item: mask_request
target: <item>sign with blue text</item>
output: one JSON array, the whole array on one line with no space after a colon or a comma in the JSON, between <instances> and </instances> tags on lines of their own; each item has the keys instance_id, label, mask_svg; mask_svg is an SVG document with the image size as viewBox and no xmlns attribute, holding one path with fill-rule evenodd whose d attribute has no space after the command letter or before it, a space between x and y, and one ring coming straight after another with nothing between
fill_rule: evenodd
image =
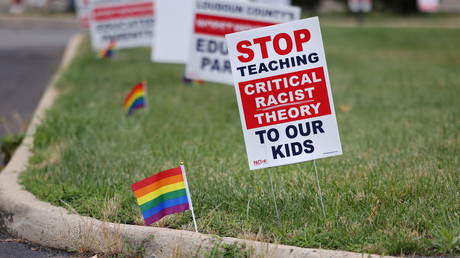
<instances>
[{"instance_id":1,"label":"sign with blue text","mask_svg":"<svg viewBox=\"0 0 460 258\"><path fill-rule=\"evenodd\" d=\"M156 37L155 36L152 42L153 48L152 46L151 59L152 62L170 63L178 63L185 64L187 61L191 37L193 28L195 0L155 0L155 18L154 29ZM247 2L247 0L228 0L230 1Z\"/></svg>"},{"instance_id":2,"label":"sign with blue text","mask_svg":"<svg viewBox=\"0 0 460 258\"><path fill-rule=\"evenodd\" d=\"M278 166L334 156L341 155L342 151L334 108L328 72L318 17L261 28L226 35L236 94L244 136L250 169L255 169Z\"/></svg>"},{"instance_id":3,"label":"sign with blue text","mask_svg":"<svg viewBox=\"0 0 460 258\"><path fill-rule=\"evenodd\" d=\"M296 20L300 17L300 8L296 7L287 6L265 5L261 4L232 1L212 0L197 0L195 4L194 20L194 24L188 59L186 65L186 76L191 79L196 80L203 80L228 84L232 85L232 80L230 64L227 47L225 40L225 35L231 33Z\"/></svg>"}]
</instances>

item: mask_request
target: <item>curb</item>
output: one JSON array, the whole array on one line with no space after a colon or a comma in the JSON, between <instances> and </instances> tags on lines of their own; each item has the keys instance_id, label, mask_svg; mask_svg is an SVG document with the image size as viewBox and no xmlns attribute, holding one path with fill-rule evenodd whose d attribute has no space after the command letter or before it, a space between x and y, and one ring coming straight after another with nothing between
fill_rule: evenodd
<instances>
[{"instance_id":1,"label":"curb","mask_svg":"<svg viewBox=\"0 0 460 258\"><path fill-rule=\"evenodd\" d=\"M35 131L42 121L46 111L53 103L58 93L55 85L76 54L76 50L81 43L83 38L82 34L74 36L69 42L60 66L47 88L34 114L23 141L16 151L11 160L0 174L0 229L5 229L10 233L34 243L49 247L74 251L113 254L119 253L130 254L136 253L150 257L187 257L194 256L201 257L210 252L215 255L222 256L216 249L233 246L253 257L378 257L382 256L331 250L302 248L226 237L220 237L187 231L162 228L110 223L87 217L71 214L65 209L39 200L29 192L25 191L18 181L18 176L26 169L28 161L32 154L32 148Z\"/></svg>"}]
</instances>

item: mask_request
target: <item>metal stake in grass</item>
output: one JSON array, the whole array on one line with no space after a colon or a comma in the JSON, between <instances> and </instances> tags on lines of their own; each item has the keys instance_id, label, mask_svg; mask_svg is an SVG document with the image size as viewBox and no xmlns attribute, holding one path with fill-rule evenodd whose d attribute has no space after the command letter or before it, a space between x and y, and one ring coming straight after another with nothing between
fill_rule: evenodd
<instances>
[{"instance_id":1,"label":"metal stake in grass","mask_svg":"<svg viewBox=\"0 0 460 258\"><path fill-rule=\"evenodd\" d=\"M145 94L144 101L145 111L148 111L149 109L149 104L147 90L147 82L148 81L144 80L141 82L144 84L144 88Z\"/></svg>"},{"instance_id":2,"label":"metal stake in grass","mask_svg":"<svg viewBox=\"0 0 460 258\"><path fill-rule=\"evenodd\" d=\"M190 193L188 183L185 169L184 164L181 160L180 165L181 169L183 173L184 177L185 184L186 188L187 196L190 207L191 213L192 211L192 215L195 231L198 233L197 225L195 216L193 207Z\"/></svg>"},{"instance_id":3,"label":"metal stake in grass","mask_svg":"<svg viewBox=\"0 0 460 258\"><path fill-rule=\"evenodd\" d=\"M324 219L326 219L326 215L323 200L322 191L321 191L319 179L318 174L316 163L316 162L314 159L313 162L315 170L317 184L319 197L320 197L320 202Z\"/></svg>"},{"instance_id":4,"label":"metal stake in grass","mask_svg":"<svg viewBox=\"0 0 460 258\"><path fill-rule=\"evenodd\" d=\"M250 197L248 200L246 212L246 219L247 221L249 216L250 202Z\"/></svg>"},{"instance_id":5,"label":"metal stake in grass","mask_svg":"<svg viewBox=\"0 0 460 258\"><path fill-rule=\"evenodd\" d=\"M276 212L276 214L278 222L280 222L280 217L279 212L276 201L274 188L272 180L271 171L269 171L269 179L271 187L271 190L273 198L275 208Z\"/></svg>"}]
</instances>

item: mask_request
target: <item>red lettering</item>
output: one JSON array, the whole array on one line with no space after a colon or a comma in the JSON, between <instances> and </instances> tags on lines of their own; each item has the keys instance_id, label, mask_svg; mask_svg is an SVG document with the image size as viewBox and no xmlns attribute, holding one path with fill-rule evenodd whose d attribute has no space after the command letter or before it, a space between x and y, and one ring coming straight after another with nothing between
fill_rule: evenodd
<instances>
[{"instance_id":1,"label":"red lettering","mask_svg":"<svg viewBox=\"0 0 460 258\"><path fill-rule=\"evenodd\" d=\"M305 29L302 29L294 31L294 38L297 52L299 52L303 51L303 46L302 44L309 41L311 37L309 30Z\"/></svg>"},{"instance_id":2,"label":"red lettering","mask_svg":"<svg viewBox=\"0 0 460 258\"><path fill-rule=\"evenodd\" d=\"M238 58L239 61L245 63L243 62L248 62L252 61L254 57L254 53L252 49L251 48L247 48L251 46L251 42L247 40L245 40L243 41L238 42L236 47L238 52L239 52L246 55L247 56L241 55L239 55Z\"/></svg>"},{"instance_id":3,"label":"red lettering","mask_svg":"<svg viewBox=\"0 0 460 258\"><path fill-rule=\"evenodd\" d=\"M279 33L274 36L273 41L271 36L266 36L253 39L253 43L259 45L260 53L262 59L268 58L268 48L267 43L272 42L273 48L275 52L279 55L286 55L292 52L294 43L297 52L303 52L303 43L308 42L311 38L311 32L307 29L301 29L293 31L293 36L287 33ZM245 40L238 42L236 46L237 50L241 55L238 56L238 60L244 63L249 62L253 60L257 51L252 48L253 44L248 40Z\"/></svg>"},{"instance_id":4,"label":"red lettering","mask_svg":"<svg viewBox=\"0 0 460 258\"><path fill-rule=\"evenodd\" d=\"M253 40L254 44L259 44L261 52L261 55L263 59L268 58L268 54L267 47L266 43L272 40L270 36L266 36L264 37L257 38Z\"/></svg>"},{"instance_id":5,"label":"red lettering","mask_svg":"<svg viewBox=\"0 0 460 258\"><path fill-rule=\"evenodd\" d=\"M286 55L290 53L293 47L293 45L291 37L286 33L280 33L276 35L273 40L273 46L276 53L280 55ZM283 38L286 43L286 47L285 49L281 49L280 42L281 38L282 40Z\"/></svg>"}]
</instances>

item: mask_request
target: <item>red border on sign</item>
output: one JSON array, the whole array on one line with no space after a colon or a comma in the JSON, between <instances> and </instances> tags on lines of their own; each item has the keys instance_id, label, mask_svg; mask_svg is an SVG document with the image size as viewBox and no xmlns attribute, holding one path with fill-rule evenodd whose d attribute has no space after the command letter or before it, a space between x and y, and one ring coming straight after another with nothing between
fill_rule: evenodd
<instances>
[{"instance_id":1,"label":"red border on sign","mask_svg":"<svg viewBox=\"0 0 460 258\"><path fill-rule=\"evenodd\" d=\"M195 17L194 26L194 33L205 34L215 36L224 36L231 33L262 27L268 26L276 24L276 23L257 21L237 18L233 18L220 16L210 15L197 13Z\"/></svg>"},{"instance_id":2,"label":"red border on sign","mask_svg":"<svg viewBox=\"0 0 460 258\"><path fill-rule=\"evenodd\" d=\"M94 9L93 14L95 21L102 21L116 19L129 18L147 16L151 16L154 14L153 7L153 2L146 2L142 3L125 5L121 5L106 7L98 8Z\"/></svg>"},{"instance_id":3,"label":"red border on sign","mask_svg":"<svg viewBox=\"0 0 460 258\"><path fill-rule=\"evenodd\" d=\"M247 129L250 129L317 117L331 114L330 104L323 67L310 69L284 74L248 81L238 83L239 90Z\"/></svg>"}]
</instances>

